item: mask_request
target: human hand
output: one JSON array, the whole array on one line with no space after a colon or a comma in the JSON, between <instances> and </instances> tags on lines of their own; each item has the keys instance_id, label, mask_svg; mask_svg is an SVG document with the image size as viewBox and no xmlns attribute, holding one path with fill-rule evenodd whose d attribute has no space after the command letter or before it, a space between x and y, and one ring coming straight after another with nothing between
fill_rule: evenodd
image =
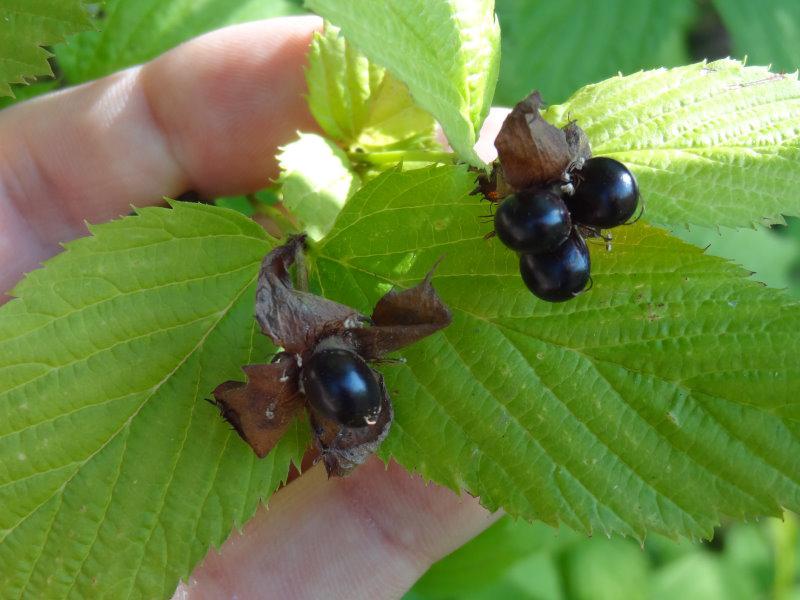
<instances>
[{"instance_id":1,"label":"human hand","mask_svg":"<svg viewBox=\"0 0 800 600\"><path fill-rule=\"evenodd\" d=\"M294 138L296 131L317 129L301 95L306 91L302 67L312 32L321 25L319 19L309 17L271 20L228 28L198 38L141 67L132 68L95 82L13 106L0 114L0 296L27 272L60 249L58 243L86 234L85 221L101 222L129 212L129 207L152 205L192 189L205 197L253 192L277 175L276 149ZM319 598L385 598L401 596L429 566L490 524L493 518L475 500L423 482L393 463L387 468L375 458L347 478L328 480L321 465L311 468L273 496L240 533L234 533L219 553L212 551L175 595L181 598ZM488 137L481 150L490 151L492 135ZM496 118L487 127L498 128Z\"/></svg>"}]
</instances>

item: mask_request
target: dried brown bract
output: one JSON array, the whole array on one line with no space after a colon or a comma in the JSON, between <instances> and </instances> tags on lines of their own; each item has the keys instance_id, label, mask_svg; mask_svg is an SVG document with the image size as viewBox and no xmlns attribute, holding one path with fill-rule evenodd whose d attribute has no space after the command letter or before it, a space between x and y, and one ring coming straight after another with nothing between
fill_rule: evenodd
<instances>
[{"instance_id":1,"label":"dried brown bract","mask_svg":"<svg viewBox=\"0 0 800 600\"><path fill-rule=\"evenodd\" d=\"M309 417L316 444L329 475L344 476L373 453L388 434L393 418L393 409L382 376L366 364L419 340L447 326L452 316L431 285L432 270L418 286L402 291L392 290L380 299L369 319L354 309L293 287L290 269L295 264L301 272L306 236L297 236L268 254L263 261L259 276L255 312L263 333L282 349L271 364L244 366L247 382L225 382L214 391L215 400L223 416L260 457L264 457L274 446L293 421L305 409Z\"/></svg>"},{"instance_id":2,"label":"dried brown bract","mask_svg":"<svg viewBox=\"0 0 800 600\"><path fill-rule=\"evenodd\" d=\"M541 118L542 99L538 91L534 92L517 104L505 120L495 141L498 152L498 163L493 174L482 185L482 191L491 199L501 198L515 191L544 186L550 183L569 180L568 174L573 166L580 165L591 156L588 140L584 132L572 121L561 130Z\"/></svg>"}]
</instances>

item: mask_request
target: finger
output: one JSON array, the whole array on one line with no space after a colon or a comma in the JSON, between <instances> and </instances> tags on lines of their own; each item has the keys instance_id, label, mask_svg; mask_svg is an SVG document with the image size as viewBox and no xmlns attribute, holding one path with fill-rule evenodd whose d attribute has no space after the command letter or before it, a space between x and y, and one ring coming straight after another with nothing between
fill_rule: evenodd
<instances>
[{"instance_id":1,"label":"finger","mask_svg":"<svg viewBox=\"0 0 800 600\"><path fill-rule=\"evenodd\" d=\"M488 163L497 158L497 151L494 145L495 139L506 117L510 113L510 109L505 108L493 107L490 111L482 126L478 142L475 146L475 150L481 159Z\"/></svg>"},{"instance_id":2,"label":"finger","mask_svg":"<svg viewBox=\"0 0 800 600\"><path fill-rule=\"evenodd\" d=\"M58 251L58 243L85 234L84 220L102 221L127 213L130 205L145 206L192 189L208 196L253 191L264 186L278 173L274 156L279 145L290 142L297 130L315 128L306 106L303 66L311 34L321 23L316 17L296 17L256 22L224 29L190 41L150 63L78 87L16 105L0 113L0 262L0 291L8 288L23 271L35 267L37 262Z\"/></svg>"},{"instance_id":3,"label":"finger","mask_svg":"<svg viewBox=\"0 0 800 600\"><path fill-rule=\"evenodd\" d=\"M221 553L211 552L185 585L181 586L175 596L184 600L224 598L400 598L433 562L452 551L493 522L500 514L490 515L476 500L424 482L392 462L388 468L373 458L349 477L328 479L320 464L277 493L271 500L268 509L261 508L241 533L234 533L221 549Z\"/></svg>"}]
</instances>

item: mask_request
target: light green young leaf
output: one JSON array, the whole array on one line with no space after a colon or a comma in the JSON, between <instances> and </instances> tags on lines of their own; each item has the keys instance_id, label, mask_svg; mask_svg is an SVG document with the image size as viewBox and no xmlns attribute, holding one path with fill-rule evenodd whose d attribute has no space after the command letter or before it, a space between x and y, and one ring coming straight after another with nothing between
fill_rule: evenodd
<instances>
[{"instance_id":1,"label":"light green young leaf","mask_svg":"<svg viewBox=\"0 0 800 600\"><path fill-rule=\"evenodd\" d=\"M373 64L363 55L346 42L336 27L326 25L324 32L316 34L310 50L307 74L309 108L317 121L329 136L348 147L371 150L389 147L418 148L431 145L434 131L434 122L432 117L414 104L406 86L399 82L384 69Z\"/></svg>"},{"instance_id":2,"label":"light green young leaf","mask_svg":"<svg viewBox=\"0 0 800 600\"><path fill-rule=\"evenodd\" d=\"M331 227L348 198L360 185L360 178L350 170L350 164L345 153L330 141L318 135L301 133L299 139L283 148L278 156L282 174L281 178L283 203L300 221L303 229L315 240L323 237Z\"/></svg>"},{"instance_id":3,"label":"light green young leaf","mask_svg":"<svg viewBox=\"0 0 800 600\"><path fill-rule=\"evenodd\" d=\"M629 165L637 176L646 205L645 219L669 227L682 227L689 223L705 226L750 227L756 224L783 223L782 215L800 215L800 83L795 75L773 74L763 67L747 67L731 59L671 69L662 69L615 77L583 88L562 105L550 107L544 117L560 125L573 118L588 133L594 155L609 155Z\"/></svg>"},{"instance_id":4,"label":"light green young leaf","mask_svg":"<svg viewBox=\"0 0 800 600\"><path fill-rule=\"evenodd\" d=\"M433 283L455 314L452 326L405 351L406 365L383 367L396 412L395 425L381 452L447 486L469 489L489 508L503 507L509 513L590 532L619 532L638 537L655 530L670 535L707 536L722 516L742 517L800 509L800 369L795 358L800 350L800 306L781 293L750 281L741 269L643 224L622 228L610 253L600 243L592 245L594 289L563 305L533 299L520 280L516 256L495 240L486 240L485 206L469 195L475 181L463 168L442 167L405 172L389 171L363 187L349 201L315 257L317 286L329 297L366 311L388 287L413 285L444 255Z\"/></svg>"},{"instance_id":5,"label":"light green young leaf","mask_svg":"<svg viewBox=\"0 0 800 600\"><path fill-rule=\"evenodd\" d=\"M222 380L242 377L240 365L264 360L270 353L252 318L257 270L269 244L259 226L232 210L178 203L172 209L145 209L137 216L92 228L94 236L71 243L43 269L33 272L14 292L19 297L0 309L0 584L4 597L56 598L77 597L168 597L212 545L219 545L235 525L243 524L286 476L291 460L298 461L308 440L307 426L297 425L265 460L258 460L205 399Z\"/></svg>"},{"instance_id":6,"label":"light green young leaf","mask_svg":"<svg viewBox=\"0 0 800 600\"><path fill-rule=\"evenodd\" d=\"M64 41L68 35L91 29L92 23L86 11L83 0L0 0L0 96L14 96L9 84L24 84L40 76L52 76L52 71L47 59L52 55L41 46L48 46Z\"/></svg>"},{"instance_id":7,"label":"light green young leaf","mask_svg":"<svg viewBox=\"0 0 800 600\"><path fill-rule=\"evenodd\" d=\"M760 64L771 64L774 70L795 71L800 65L800 4L795 0L762 0L755 2L744 0L714 0L713 4L720 14L731 35L737 57L742 58L747 57L749 63Z\"/></svg>"},{"instance_id":8,"label":"light green young leaf","mask_svg":"<svg viewBox=\"0 0 800 600\"><path fill-rule=\"evenodd\" d=\"M100 31L89 32L73 38L69 44L55 49L59 65L69 83L77 83L100 77L129 66L144 62L193 37L224 26L260 19L295 14L303 12L296 2L289 0L246 0L230 1L220 0L200 2L196 0L105 0L104 15L99 24Z\"/></svg>"},{"instance_id":9,"label":"light green young leaf","mask_svg":"<svg viewBox=\"0 0 800 600\"><path fill-rule=\"evenodd\" d=\"M416 103L439 121L453 149L466 161L476 166L483 164L473 149L480 126L491 104L499 66L499 27L493 13L493 0L375 0L355 3L348 0L307 0L306 4L342 30L347 40L362 51L369 59L386 68L400 81L407 85Z\"/></svg>"},{"instance_id":10,"label":"light green young leaf","mask_svg":"<svg viewBox=\"0 0 800 600\"><path fill-rule=\"evenodd\" d=\"M588 2L584 0L496 0L496 10L502 30L502 58L495 102L507 106L512 106L535 89L541 91L544 99L551 103L563 101L575 90L584 85L596 82L621 72L631 72L639 69L681 65L690 61L686 44L687 30L695 11L695 0L605 0L601 2Z\"/></svg>"}]
</instances>

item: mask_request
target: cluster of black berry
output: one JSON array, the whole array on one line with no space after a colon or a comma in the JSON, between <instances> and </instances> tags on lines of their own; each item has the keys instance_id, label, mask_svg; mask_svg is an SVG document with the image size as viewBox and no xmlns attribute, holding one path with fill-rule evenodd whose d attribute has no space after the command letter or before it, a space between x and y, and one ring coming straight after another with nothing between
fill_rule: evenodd
<instances>
[{"instance_id":1,"label":"cluster of black berry","mask_svg":"<svg viewBox=\"0 0 800 600\"><path fill-rule=\"evenodd\" d=\"M494 218L496 236L509 248L520 253L520 273L525 284L534 295L546 301L559 302L573 298L584 290L590 278L590 256L584 235L600 236L600 229L607 229L626 223L636 212L639 199L638 186L632 173L620 162L606 156L587 159L582 166L572 172L569 183L520 191L507 197L498 205Z\"/></svg>"}]
</instances>

